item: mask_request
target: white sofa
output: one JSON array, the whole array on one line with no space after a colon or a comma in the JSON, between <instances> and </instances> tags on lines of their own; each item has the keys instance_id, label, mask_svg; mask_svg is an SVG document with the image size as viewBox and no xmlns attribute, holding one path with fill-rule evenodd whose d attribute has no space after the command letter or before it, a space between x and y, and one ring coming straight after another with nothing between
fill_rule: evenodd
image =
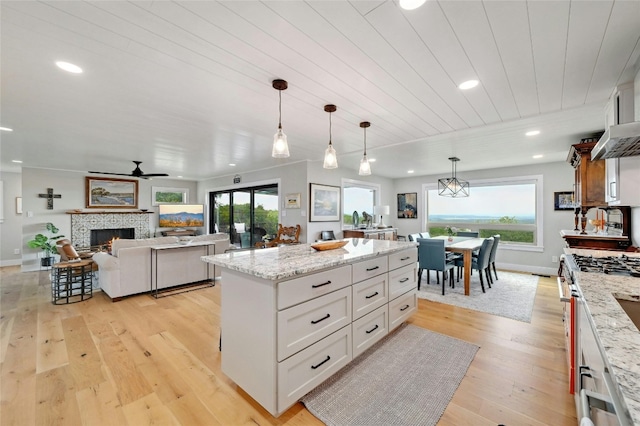
<instances>
[{"instance_id":1,"label":"white sofa","mask_svg":"<svg viewBox=\"0 0 640 426\"><path fill-rule=\"evenodd\" d=\"M114 301L126 296L151 291L151 282L152 246L177 245L181 238L173 236L135 240L129 239L120 239L112 242L112 254L102 252L94 254L93 259L99 267L99 281L101 289ZM201 261L202 250L162 250L162 260L177 265L198 265L202 262L203 279L206 278L207 268L209 266L209 276L213 278L219 275L219 270L211 265ZM229 248L229 235L224 233L216 233L197 236L188 238L191 242L204 241L212 241L216 243L209 252L211 255L223 253ZM185 273L179 268L167 268L163 275L163 282L184 283ZM158 288L167 287L160 284Z\"/></svg>"}]
</instances>

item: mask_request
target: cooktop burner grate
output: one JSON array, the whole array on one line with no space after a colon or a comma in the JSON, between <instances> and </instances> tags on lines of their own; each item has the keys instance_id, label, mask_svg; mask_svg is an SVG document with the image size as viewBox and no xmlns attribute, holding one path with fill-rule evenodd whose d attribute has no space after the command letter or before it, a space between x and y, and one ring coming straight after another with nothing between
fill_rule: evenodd
<instances>
[{"instance_id":1,"label":"cooktop burner grate","mask_svg":"<svg viewBox=\"0 0 640 426\"><path fill-rule=\"evenodd\" d=\"M640 277L640 258L634 258L623 255L616 257L599 257L576 255L572 255L573 258L580 271L585 272L600 273L625 276Z\"/></svg>"}]
</instances>

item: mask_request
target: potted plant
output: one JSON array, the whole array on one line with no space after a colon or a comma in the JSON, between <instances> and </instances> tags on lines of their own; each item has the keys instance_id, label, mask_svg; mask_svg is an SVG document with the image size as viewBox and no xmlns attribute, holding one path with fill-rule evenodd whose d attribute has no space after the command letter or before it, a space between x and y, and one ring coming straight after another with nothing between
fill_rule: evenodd
<instances>
[{"instance_id":1,"label":"potted plant","mask_svg":"<svg viewBox=\"0 0 640 426\"><path fill-rule=\"evenodd\" d=\"M44 234L40 233L35 236L34 239L27 242L28 248L38 248L42 249L44 254L41 260L41 266L51 266L53 263L53 258L52 253L56 251L55 241L65 236L63 235L58 235L59 229L52 223L47 223L46 228L52 236L48 236Z\"/></svg>"},{"instance_id":2,"label":"potted plant","mask_svg":"<svg viewBox=\"0 0 640 426\"><path fill-rule=\"evenodd\" d=\"M450 226L446 226L445 229L446 233L447 231L448 239L449 241L453 241L453 235L454 237L457 233L458 229L455 227Z\"/></svg>"}]
</instances>

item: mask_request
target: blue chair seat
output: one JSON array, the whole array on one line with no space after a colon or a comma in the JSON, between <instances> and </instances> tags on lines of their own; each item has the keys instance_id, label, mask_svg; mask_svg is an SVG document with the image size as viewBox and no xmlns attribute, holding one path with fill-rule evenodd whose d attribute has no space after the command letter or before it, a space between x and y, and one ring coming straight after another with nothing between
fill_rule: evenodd
<instances>
[{"instance_id":1,"label":"blue chair seat","mask_svg":"<svg viewBox=\"0 0 640 426\"><path fill-rule=\"evenodd\" d=\"M442 294L445 295L445 285L447 274L449 274L450 287L454 287L453 272L453 268L455 267L454 260L448 260L445 248L445 241L441 239L428 239L418 238L418 262L419 266L418 275L418 290L420 289L421 283L421 277L423 270L441 272L443 273L442 288Z\"/></svg>"}]
</instances>

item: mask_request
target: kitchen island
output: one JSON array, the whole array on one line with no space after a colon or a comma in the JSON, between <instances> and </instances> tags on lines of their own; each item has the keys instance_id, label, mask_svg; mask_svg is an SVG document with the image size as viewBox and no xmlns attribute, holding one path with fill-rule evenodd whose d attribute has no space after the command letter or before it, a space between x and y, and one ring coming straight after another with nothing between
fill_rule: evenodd
<instances>
[{"instance_id":1,"label":"kitchen island","mask_svg":"<svg viewBox=\"0 0 640 426\"><path fill-rule=\"evenodd\" d=\"M588 272L576 272L576 279L585 303L590 324L601 347L615 385L614 391L625 406L630 421L635 425L640 425L640 332L627 315L612 293L635 295L640 294L640 278L619 276ZM605 257L613 255L611 251L604 251L566 248L564 253L598 257ZM624 253L630 256L639 258L640 254Z\"/></svg>"},{"instance_id":2,"label":"kitchen island","mask_svg":"<svg viewBox=\"0 0 640 426\"><path fill-rule=\"evenodd\" d=\"M278 417L303 396L339 370L410 317L417 308L417 243L353 238L343 248L316 252L309 244L231 252L214 256L203 256L202 260L222 267L221 301L222 371L269 412Z\"/></svg>"}]
</instances>

